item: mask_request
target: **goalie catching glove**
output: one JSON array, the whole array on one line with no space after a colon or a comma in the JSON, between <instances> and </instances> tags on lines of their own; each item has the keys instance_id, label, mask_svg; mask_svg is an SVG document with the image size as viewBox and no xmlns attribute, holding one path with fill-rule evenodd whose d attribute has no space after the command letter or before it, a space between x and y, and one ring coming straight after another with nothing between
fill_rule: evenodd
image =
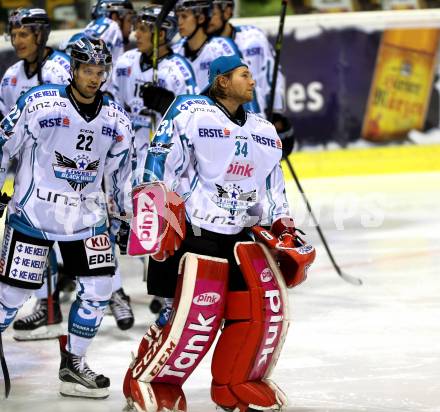
<instances>
[{"instance_id":1,"label":"goalie catching glove","mask_svg":"<svg viewBox=\"0 0 440 412\"><path fill-rule=\"evenodd\" d=\"M164 261L178 250L185 236L186 229L184 200L176 193L169 191L163 182L153 182L139 185L135 187L132 194L133 200L133 211L134 215L130 227L130 232L128 244L128 254L132 256L149 255L154 259L158 261Z\"/></svg>"},{"instance_id":2,"label":"goalie catching glove","mask_svg":"<svg viewBox=\"0 0 440 412\"><path fill-rule=\"evenodd\" d=\"M294 227L294 223L292 218L282 218L277 220L273 223L270 231L259 226L255 226L251 229L255 236L257 241L264 243L270 250L279 266L281 272L288 288L292 288L303 282L307 277L307 271L315 259L316 251L314 247L306 243L298 234L299 230Z\"/></svg>"}]
</instances>

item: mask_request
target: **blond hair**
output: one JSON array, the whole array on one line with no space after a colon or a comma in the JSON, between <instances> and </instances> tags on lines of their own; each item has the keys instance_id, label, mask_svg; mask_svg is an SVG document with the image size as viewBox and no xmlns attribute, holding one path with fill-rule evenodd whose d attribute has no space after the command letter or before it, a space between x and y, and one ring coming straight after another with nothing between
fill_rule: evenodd
<instances>
[{"instance_id":1,"label":"blond hair","mask_svg":"<svg viewBox=\"0 0 440 412\"><path fill-rule=\"evenodd\" d=\"M220 82L220 77L225 77L230 80L232 76L232 71L227 73L219 75L215 78L213 83L214 84L210 87L208 95L214 99L223 99L227 98L227 88L221 85Z\"/></svg>"}]
</instances>

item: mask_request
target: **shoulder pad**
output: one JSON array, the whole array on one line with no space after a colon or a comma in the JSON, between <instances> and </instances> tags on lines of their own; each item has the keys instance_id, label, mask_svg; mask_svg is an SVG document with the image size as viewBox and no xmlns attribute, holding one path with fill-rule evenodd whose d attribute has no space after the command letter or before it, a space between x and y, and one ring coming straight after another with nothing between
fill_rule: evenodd
<instances>
[{"instance_id":1,"label":"shoulder pad","mask_svg":"<svg viewBox=\"0 0 440 412\"><path fill-rule=\"evenodd\" d=\"M214 103L209 97L202 95L182 95L177 97L172 106L172 108L178 112L184 112L189 110L191 106L196 105L214 105Z\"/></svg>"},{"instance_id":2,"label":"shoulder pad","mask_svg":"<svg viewBox=\"0 0 440 412\"><path fill-rule=\"evenodd\" d=\"M57 96L62 97L66 97L65 89L67 85L44 84L46 85L42 85L34 87L29 90L19 98L19 101L23 101L25 105L26 104L35 100L42 98L53 97Z\"/></svg>"},{"instance_id":3,"label":"shoulder pad","mask_svg":"<svg viewBox=\"0 0 440 412\"><path fill-rule=\"evenodd\" d=\"M121 114L129 118L129 116L125 109L110 97L111 96L105 95L103 100L103 104L115 110Z\"/></svg>"},{"instance_id":4,"label":"shoulder pad","mask_svg":"<svg viewBox=\"0 0 440 412\"><path fill-rule=\"evenodd\" d=\"M195 76L192 67L184 57L177 53L175 53L169 57L169 60L176 64L181 72L185 79L194 78L195 78Z\"/></svg>"},{"instance_id":5,"label":"shoulder pad","mask_svg":"<svg viewBox=\"0 0 440 412\"><path fill-rule=\"evenodd\" d=\"M232 39L224 37L219 36L215 36L210 39L210 43L211 42L220 46L224 52L228 55L235 54L241 55L237 45L236 44Z\"/></svg>"}]
</instances>

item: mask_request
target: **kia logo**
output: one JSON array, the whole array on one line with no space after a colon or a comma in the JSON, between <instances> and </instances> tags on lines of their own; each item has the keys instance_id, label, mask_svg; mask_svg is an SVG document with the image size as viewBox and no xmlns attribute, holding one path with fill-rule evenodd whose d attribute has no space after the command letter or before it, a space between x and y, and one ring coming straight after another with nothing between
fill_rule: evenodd
<instances>
[{"instance_id":1,"label":"kia logo","mask_svg":"<svg viewBox=\"0 0 440 412\"><path fill-rule=\"evenodd\" d=\"M110 244L109 239L107 235L104 234L102 235L95 236L86 240L85 244L87 248L92 250L99 251L106 250L110 248Z\"/></svg>"}]
</instances>

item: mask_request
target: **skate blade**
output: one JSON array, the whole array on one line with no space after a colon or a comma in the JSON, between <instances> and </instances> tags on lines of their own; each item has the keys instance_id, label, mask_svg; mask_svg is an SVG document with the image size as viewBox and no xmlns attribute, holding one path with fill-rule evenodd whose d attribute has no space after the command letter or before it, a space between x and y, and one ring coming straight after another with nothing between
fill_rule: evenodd
<instances>
[{"instance_id":1,"label":"skate blade","mask_svg":"<svg viewBox=\"0 0 440 412\"><path fill-rule=\"evenodd\" d=\"M34 330L14 330L14 334L13 338L17 341L23 341L42 340L55 339L64 334L63 328L61 324L52 325L44 326L38 328Z\"/></svg>"},{"instance_id":2,"label":"skate blade","mask_svg":"<svg viewBox=\"0 0 440 412\"><path fill-rule=\"evenodd\" d=\"M110 393L108 388L104 388L90 389L82 385L74 383L68 382L61 382L59 391L62 396L69 397L77 397L95 399L104 399L108 397Z\"/></svg>"}]
</instances>

